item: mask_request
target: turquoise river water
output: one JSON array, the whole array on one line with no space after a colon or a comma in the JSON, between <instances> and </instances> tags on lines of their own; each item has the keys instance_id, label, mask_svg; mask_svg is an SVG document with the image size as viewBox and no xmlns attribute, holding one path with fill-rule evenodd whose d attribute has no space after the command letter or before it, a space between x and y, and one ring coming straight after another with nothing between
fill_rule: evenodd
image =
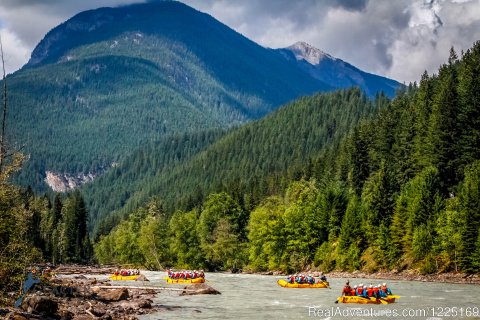
<instances>
[{"instance_id":1,"label":"turquoise river water","mask_svg":"<svg viewBox=\"0 0 480 320\"><path fill-rule=\"evenodd\" d=\"M303 289L283 288L277 285L276 281L283 277L242 274L208 273L206 277L208 284L221 292L221 295L180 296L178 291L163 291L156 296L154 303L163 306L165 310L152 314L139 316L141 320L174 319L334 319L426 319L432 320L443 319L480 319L480 285L434 283L411 281L386 281L395 295L402 296L394 304L384 305L334 304L339 295L346 279L329 278L331 289ZM163 279L165 272L149 272L144 272L149 281L145 286L158 286L174 288L181 288L181 285L167 285ZM361 282L365 284L379 284L382 280L350 279L352 285Z\"/></svg>"}]
</instances>

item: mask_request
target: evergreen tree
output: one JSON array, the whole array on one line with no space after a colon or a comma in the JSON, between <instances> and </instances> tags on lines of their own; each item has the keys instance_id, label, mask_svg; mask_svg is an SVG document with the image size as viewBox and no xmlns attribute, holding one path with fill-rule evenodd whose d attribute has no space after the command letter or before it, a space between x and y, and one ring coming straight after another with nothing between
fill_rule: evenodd
<instances>
[{"instance_id":1,"label":"evergreen tree","mask_svg":"<svg viewBox=\"0 0 480 320\"><path fill-rule=\"evenodd\" d=\"M472 252L477 252L478 238L480 234L480 161L477 160L465 169L465 180L459 195L460 201L460 207L465 218L465 226L463 230L461 230L463 245L460 261L463 271L468 272L478 272L480 271L477 267L479 263L477 254L472 254Z\"/></svg>"}]
</instances>

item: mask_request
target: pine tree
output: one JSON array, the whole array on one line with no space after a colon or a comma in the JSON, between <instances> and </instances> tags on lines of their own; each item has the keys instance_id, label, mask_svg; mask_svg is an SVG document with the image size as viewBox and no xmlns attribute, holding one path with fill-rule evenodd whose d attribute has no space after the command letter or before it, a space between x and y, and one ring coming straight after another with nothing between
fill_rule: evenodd
<instances>
[{"instance_id":1,"label":"pine tree","mask_svg":"<svg viewBox=\"0 0 480 320\"><path fill-rule=\"evenodd\" d=\"M443 193L447 194L448 188L458 182L456 172L456 168L458 161L456 157L456 145L459 135L459 130L457 126L457 113L459 101L457 89L458 82L457 71L457 56L452 47L450 54L448 65L444 65L440 68L438 78L435 94L433 98L432 112L430 120L429 134L427 140L427 155L430 160L431 165L437 167L441 178Z\"/></svg>"}]
</instances>

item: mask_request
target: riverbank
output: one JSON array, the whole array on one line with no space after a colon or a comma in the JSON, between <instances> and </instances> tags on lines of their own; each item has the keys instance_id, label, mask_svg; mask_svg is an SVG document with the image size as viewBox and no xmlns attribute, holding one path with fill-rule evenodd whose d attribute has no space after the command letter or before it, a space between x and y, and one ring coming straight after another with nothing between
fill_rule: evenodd
<instances>
[{"instance_id":1,"label":"riverbank","mask_svg":"<svg viewBox=\"0 0 480 320\"><path fill-rule=\"evenodd\" d=\"M117 286L105 276L113 273L116 268L108 266L83 266L73 265L71 266L60 266L54 270L55 276L48 280L44 279L31 290L25 297L20 308L0 308L0 318L20 320L33 319L41 319L46 320L50 319L75 320L98 319L120 319L131 320L138 319L139 315L171 311L172 307L153 302L158 292L168 290L180 295L203 294L214 294L219 292L207 285L199 286L192 286L183 288L155 287L149 286L147 280L141 281L129 281L128 285L121 281L121 285Z\"/></svg>"},{"instance_id":2,"label":"riverbank","mask_svg":"<svg viewBox=\"0 0 480 320\"><path fill-rule=\"evenodd\" d=\"M474 274L469 275L461 273L445 273L422 275L413 271L391 272L386 272L366 273L358 271L353 272L331 272L327 274L327 277L334 278L368 278L373 279L396 280L418 281L425 282L437 282L441 283L464 284L473 284L480 285L480 275Z\"/></svg>"},{"instance_id":3,"label":"riverbank","mask_svg":"<svg viewBox=\"0 0 480 320\"><path fill-rule=\"evenodd\" d=\"M357 278L361 279L364 278L384 280L404 280L409 281L432 282L460 284L473 284L480 285L480 275L476 274L452 273L444 273L423 275L411 270L410 271L394 272L384 272L368 273L359 271L347 272L334 271L324 274L328 278L342 278L353 279ZM277 271L269 271L267 272L260 272L257 274L268 275L273 275L277 276L286 275L285 273ZM300 273L315 275L313 276L317 277L320 276L320 272L307 270ZM247 273L256 273L254 272L244 272Z\"/></svg>"}]
</instances>

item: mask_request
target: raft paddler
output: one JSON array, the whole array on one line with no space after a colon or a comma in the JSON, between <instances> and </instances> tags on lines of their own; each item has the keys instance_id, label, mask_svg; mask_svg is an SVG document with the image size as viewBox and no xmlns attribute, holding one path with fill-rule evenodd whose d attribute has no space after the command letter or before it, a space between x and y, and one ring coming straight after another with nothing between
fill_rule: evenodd
<instances>
[{"instance_id":1,"label":"raft paddler","mask_svg":"<svg viewBox=\"0 0 480 320\"><path fill-rule=\"evenodd\" d=\"M385 294L386 295L392 295L392 293L390 289L389 287L388 289L386 282L385 284L384 282L380 288Z\"/></svg>"},{"instance_id":2,"label":"raft paddler","mask_svg":"<svg viewBox=\"0 0 480 320\"><path fill-rule=\"evenodd\" d=\"M351 296L352 294L352 289L349 284L349 281L347 281L342 291L342 296Z\"/></svg>"},{"instance_id":3,"label":"raft paddler","mask_svg":"<svg viewBox=\"0 0 480 320\"><path fill-rule=\"evenodd\" d=\"M362 283L358 285L356 292L356 296L364 296L364 290L363 285Z\"/></svg>"}]
</instances>

